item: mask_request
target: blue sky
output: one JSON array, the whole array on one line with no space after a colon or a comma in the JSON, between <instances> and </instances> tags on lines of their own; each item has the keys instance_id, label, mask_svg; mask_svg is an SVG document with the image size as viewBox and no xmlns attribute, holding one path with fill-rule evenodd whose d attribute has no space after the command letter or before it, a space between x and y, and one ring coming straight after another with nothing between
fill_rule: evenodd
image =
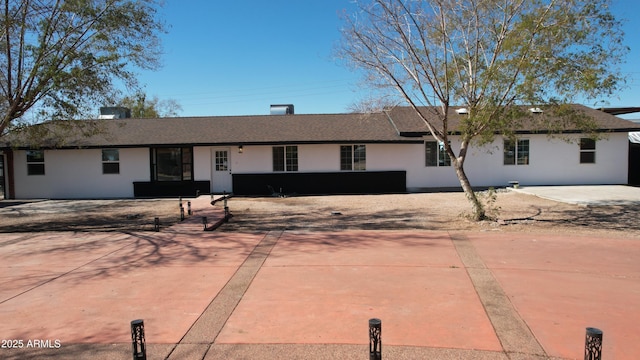
<instances>
[{"instance_id":1,"label":"blue sky","mask_svg":"<svg viewBox=\"0 0 640 360\"><path fill-rule=\"evenodd\" d=\"M354 9L349 0L226 0L166 0L161 13L169 28L163 39L164 55L162 59L163 67L156 72L142 72L140 78L147 94L162 99L175 99L182 107L181 116L242 115L268 114L270 104L294 104L296 113L333 113L348 112L350 105L367 96L368 91L360 86L360 76L333 59L333 48L340 38L340 12ZM608 106L640 106L640 21L634 18L640 11L640 3L636 0L614 0L614 13L626 21L627 45L632 49L622 70L628 80L627 89L616 98L608 99ZM640 113L630 117L640 118Z\"/></svg>"}]
</instances>

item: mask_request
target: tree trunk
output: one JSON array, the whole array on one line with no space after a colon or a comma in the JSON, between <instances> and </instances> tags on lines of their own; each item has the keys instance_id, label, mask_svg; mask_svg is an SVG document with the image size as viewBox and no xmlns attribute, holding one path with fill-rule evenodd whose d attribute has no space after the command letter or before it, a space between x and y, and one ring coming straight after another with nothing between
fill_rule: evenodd
<instances>
[{"instance_id":1,"label":"tree trunk","mask_svg":"<svg viewBox=\"0 0 640 360\"><path fill-rule=\"evenodd\" d=\"M464 191L467 198L471 203L473 212L472 217L474 221L480 221L486 218L485 210L483 205L478 198L473 190L464 170L462 161L453 161L456 174Z\"/></svg>"}]
</instances>

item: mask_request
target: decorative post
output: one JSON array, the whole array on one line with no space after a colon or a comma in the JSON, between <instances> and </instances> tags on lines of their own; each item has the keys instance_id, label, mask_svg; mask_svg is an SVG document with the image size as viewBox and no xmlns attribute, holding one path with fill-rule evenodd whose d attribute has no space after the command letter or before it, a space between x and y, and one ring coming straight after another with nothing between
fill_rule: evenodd
<instances>
[{"instance_id":1,"label":"decorative post","mask_svg":"<svg viewBox=\"0 0 640 360\"><path fill-rule=\"evenodd\" d=\"M369 342L370 356L370 360L382 360L381 351L381 320L376 318L369 319Z\"/></svg>"},{"instance_id":2,"label":"decorative post","mask_svg":"<svg viewBox=\"0 0 640 360\"><path fill-rule=\"evenodd\" d=\"M181 203L180 208L180 220L183 221L185 219L185 215L184 208Z\"/></svg>"},{"instance_id":3,"label":"decorative post","mask_svg":"<svg viewBox=\"0 0 640 360\"><path fill-rule=\"evenodd\" d=\"M227 200L228 198L225 192L224 203L224 219L226 223L229 219L229 209L227 205Z\"/></svg>"},{"instance_id":4,"label":"decorative post","mask_svg":"<svg viewBox=\"0 0 640 360\"><path fill-rule=\"evenodd\" d=\"M602 344L603 332L596 328L586 327L585 352L584 360L601 360L602 352Z\"/></svg>"},{"instance_id":5,"label":"decorative post","mask_svg":"<svg viewBox=\"0 0 640 360\"><path fill-rule=\"evenodd\" d=\"M188 207L188 215L190 216L192 215L191 202L192 201L188 201L187 203Z\"/></svg>"},{"instance_id":6,"label":"decorative post","mask_svg":"<svg viewBox=\"0 0 640 360\"><path fill-rule=\"evenodd\" d=\"M202 221L204 228L203 230L206 231L207 229L208 223L207 218L208 217L204 216L202 217Z\"/></svg>"},{"instance_id":7,"label":"decorative post","mask_svg":"<svg viewBox=\"0 0 640 360\"><path fill-rule=\"evenodd\" d=\"M161 231L160 230L160 222L159 217L155 217L154 220L154 230L157 232Z\"/></svg>"},{"instance_id":8,"label":"decorative post","mask_svg":"<svg viewBox=\"0 0 640 360\"><path fill-rule=\"evenodd\" d=\"M146 360L146 349L144 331L144 323L142 319L141 319L131 321L132 351L133 349L133 360Z\"/></svg>"}]
</instances>

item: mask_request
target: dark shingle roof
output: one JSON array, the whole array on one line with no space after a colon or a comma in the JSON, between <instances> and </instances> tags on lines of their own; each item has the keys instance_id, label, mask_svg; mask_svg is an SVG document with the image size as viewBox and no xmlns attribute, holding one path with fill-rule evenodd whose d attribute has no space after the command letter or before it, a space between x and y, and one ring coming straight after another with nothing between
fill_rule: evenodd
<instances>
[{"instance_id":1,"label":"dark shingle roof","mask_svg":"<svg viewBox=\"0 0 640 360\"><path fill-rule=\"evenodd\" d=\"M71 148L84 147L117 147L195 145L233 145L331 143L404 143L421 142L421 136L429 134L427 127L410 107L397 107L385 112L366 114L309 114L287 115L230 116L147 119L119 119L78 121L77 123L96 125L94 134L82 134L78 131L70 131L68 125L62 126L57 124L69 124L69 121L44 123L35 127L44 127L45 131L39 131L38 144L31 143L19 134L13 134L3 137L0 147L26 147L30 146ZM597 123L600 131L640 131L640 124L635 124L595 109L574 105L573 107L592 117ZM462 116L455 112L456 108L452 108L449 113L450 129L454 132ZM516 132L541 132L523 122L523 127ZM429 108L421 108L427 115ZM536 116L550 116L545 113Z\"/></svg>"},{"instance_id":2,"label":"dark shingle roof","mask_svg":"<svg viewBox=\"0 0 640 360\"><path fill-rule=\"evenodd\" d=\"M640 126L629 121L617 117L599 110L580 105L570 105L571 109L581 114L594 120L598 131L617 132L640 131ZM407 136L411 136L426 135L430 133L424 122L418 117L413 109L409 107L396 107L388 111L389 118L391 119L400 133ZM524 119L520 125L515 131L517 133L544 133L548 130L539 126L558 120L553 117L550 111L546 111L540 114L532 114L528 119ZM462 107L450 107L448 113L448 129L455 134L462 118L468 115L462 115L455 112ZM421 107L419 109L425 117L432 119L436 119L439 109L435 108ZM573 132L578 131L578 128L564 128L562 132ZM521 107L526 112L531 106ZM436 125L441 122L435 121Z\"/></svg>"},{"instance_id":3,"label":"dark shingle roof","mask_svg":"<svg viewBox=\"0 0 640 360\"><path fill-rule=\"evenodd\" d=\"M98 125L97 134L92 136L66 135L63 144L53 139L45 140L42 146L77 147L155 146L185 144L194 145L255 144L302 143L413 142L417 140L399 136L384 113L375 114L346 114L235 116L166 118L156 119L130 119L86 120ZM14 145L25 146L8 139ZM52 126L52 123L42 125Z\"/></svg>"}]
</instances>

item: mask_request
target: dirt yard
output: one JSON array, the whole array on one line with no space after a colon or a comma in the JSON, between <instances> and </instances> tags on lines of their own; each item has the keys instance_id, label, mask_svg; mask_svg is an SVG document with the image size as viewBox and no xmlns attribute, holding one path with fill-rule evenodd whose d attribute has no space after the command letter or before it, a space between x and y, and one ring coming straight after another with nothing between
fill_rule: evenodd
<instances>
[{"instance_id":1,"label":"dirt yard","mask_svg":"<svg viewBox=\"0 0 640 360\"><path fill-rule=\"evenodd\" d=\"M463 193L435 193L352 196L306 196L283 198L272 197L256 198L234 197L227 202L234 217L217 231L246 231L251 232L277 229L327 231L358 229L404 229L454 231L508 231L569 233L640 237L640 205L626 206L584 206L561 203L515 192L501 191L496 194L496 200L491 207L497 211L497 221L472 222L464 214L470 212L470 206ZM103 200L81 201L47 201L24 204L0 200L0 232L51 231L152 231L154 217L159 217L163 227L179 221L179 204L177 200Z\"/></svg>"}]
</instances>

